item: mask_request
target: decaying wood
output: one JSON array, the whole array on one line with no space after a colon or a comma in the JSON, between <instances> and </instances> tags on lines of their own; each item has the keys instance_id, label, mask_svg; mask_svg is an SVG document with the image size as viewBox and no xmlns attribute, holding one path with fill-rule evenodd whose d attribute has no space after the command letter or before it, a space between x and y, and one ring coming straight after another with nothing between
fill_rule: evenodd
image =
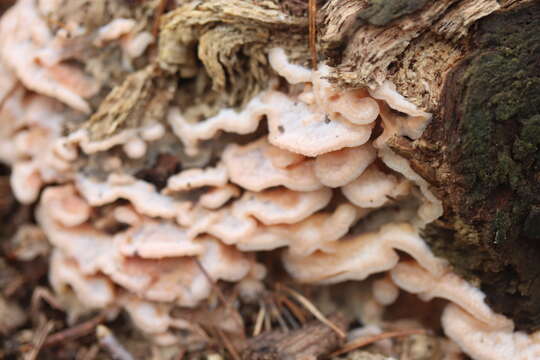
<instances>
[{"instance_id":1,"label":"decaying wood","mask_svg":"<svg viewBox=\"0 0 540 360\"><path fill-rule=\"evenodd\" d=\"M336 66L329 78L341 87L373 86L390 79L402 95L433 115L433 120L421 139L413 142L403 138L390 139L392 149L409 160L413 169L430 183L436 195L443 200L445 216L427 229L426 235L438 255L450 259L457 271L479 285L488 295L487 301L498 311L512 317L520 329L537 329L540 325L540 303L539 268L532 259L538 258L536 244L540 231L534 224L540 220L540 191L539 162L533 153L538 153L538 105L540 90L538 61L540 50L536 36L540 30L538 1L451 0L407 2L407 6L398 6L403 1L329 0L319 13L319 47L324 58Z\"/></svg>"},{"instance_id":2,"label":"decaying wood","mask_svg":"<svg viewBox=\"0 0 540 360\"><path fill-rule=\"evenodd\" d=\"M500 6L496 0L470 0L414 1L418 6L409 8L410 14L395 13L391 11L392 1L382 1L376 3L386 3L390 10L375 12L371 10L376 2L365 0L330 0L320 12L319 25L321 33L320 46L327 55L334 58L336 67L331 79L343 87L357 87L365 85L374 86L391 77L392 68L400 68L396 63L411 50L416 56L420 53L413 48L409 49L409 45L416 39L421 42L422 37L432 34L439 38L435 43L424 45L437 47L441 43L456 41L465 35L470 25L475 21L497 10ZM340 47L341 59L337 58L332 50ZM448 66L448 61L437 61L436 65ZM422 89L431 94L434 88ZM408 68L411 73L417 74L416 70ZM437 92L432 97L438 99ZM459 52L459 46L454 50Z\"/></svg>"},{"instance_id":3,"label":"decaying wood","mask_svg":"<svg viewBox=\"0 0 540 360\"><path fill-rule=\"evenodd\" d=\"M497 311L511 317L519 328L529 330L540 329L540 266L536 260L540 255L538 247L540 215L540 112L540 65L537 60L540 56L540 4L537 0L506 3L505 8L477 22L474 33L468 36L464 55L440 77L442 85L437 90L431 89L431 94L436 96L433 121L419 140L412 142L404 138L391 140L390 145L393 150L408 159L412 167L432 185L432 189L443 202L444 214L437 222L429 225L424 234L437 254L450 260L457 272L479 285L487 295L487 302ZM417 67L412 65L413 73L418 74ZM453 28L447 24L443 29Z\"/></svg>"},{"instance_id":4,"label":"decaying wood","mask_svg":"<svg viewBox=\"0 0 540 360\"><path fill-rule=\"evenodd\" d=\"M242 0L238 1L220 0L210 0L202 2L189 2L165 15L161 25L159 44L159 63L162 68L171 71L179 71L181 77L190 78L207 74L212 84L212 90L220 93L226 100L224 104L229 106L243 103L267 85L269 73L266 54L269 48L278 44L291 52L294 58L300 58L305 62L309 57L309 51L305 45L307 37L307 18L294 16L283 11L279 4L269 0L261 1ZM201 69L200 62L205 66Z\"/></svg>"},{"instance_id":5,"label":"decaying wood","mask_svg":"<svg viewBox=\"0 0 540 360\"><path fill-rule=\"evenodd\" d=\"M242 358L246 360L290 360L315 359L321 356L328 354L342 345L344 341L334 330L317 320L308 323L301 328L297 330L289 332L285 332L278 330L264 333L249 340L247 348L242 354ZM343 316L339 314L330 316L330 320L340 328L346 330L347 322Z\"/></svg>"},{"instance_id":6,"label":"decaying wood","mask_svg":"<svg viewBox=\"0 0 540 360\"><path fill-rule=\"evenodd\" d=\"M161 121L165 116L166 110L176 88L176 82L167 77L161 76L158 68L152 64L145 68L127 76L123 83L112 90L101 104L98 109L85 124L93 140L100 140L112 136L122 130L139 127Z\"/></svg>"}]
</instances>

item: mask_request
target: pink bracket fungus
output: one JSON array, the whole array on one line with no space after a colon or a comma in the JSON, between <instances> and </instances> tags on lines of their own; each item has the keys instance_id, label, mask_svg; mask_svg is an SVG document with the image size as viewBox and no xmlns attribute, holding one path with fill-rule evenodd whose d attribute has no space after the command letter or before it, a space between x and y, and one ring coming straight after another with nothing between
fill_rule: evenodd
<instances>
[{"instance_id":1,"label":"pink bracket fungus","mask_svg":"<svg viewBox=\"0 0 540 360\"><path fill-rule=\"evenodd\" d=\"M332 193L330 189L325 188L313 191L303 192L297 192L283 188L275 188L257 192L245 192L243 196L234 203L233 208L234 213L244 216L253 216L266 225L296 223L306 218L327 205L331 199Z\"/></svg>"},{"instance_id":2,"label":"pink bracket fungus","mask_svg":"<svg viewBox=\"0 0 540 360\"><path fill-rule=\"evenodd\" d=\"M222 156L223 161L228 171L229 176L232 182L246 189L253 191L257 191L276 186L284 186L292 190L301 191L313 191L324 187L317 178L314 169L314 161L309 159L294 164L289 166L281 167L277 164L284 156L288 156L288 151L277 148L268 143L267 139L263 138L244 146L240 146L235 144L228 145Z\"/></svg>"},{"instance_id":3,"label":"pink bracket fungus","mask_svg":"<svg viewBox=\"0 0 540 360\"><path fill-rule=\"evenodd\" d=\"M376 150L369 144L357 147L345 148L318 156L315 160L315 173L318 179L326 186L334 188L343 186L358 178L364 171L376 158Z\"/></svg>"},{"instance_id":4,"label":"pink bracket fungus","mask_svg":"<svg viewBox=\"0 0 540 360\"><path fill-rule=\"evenodd\" d=\"M373 166L369 166L357 179L340 188L349 201L360 207L369 208L378 208L382 206L393 198L405 195L410 191L410 184L408 181L400 180L394 176L385 174Z\"/></svg>"},{"instance_id":5,"label":"pink bracket fungus","mask_svg":"<svg viewBox=\"0 0 540 360\"><path fill-rule=\"evenodd\" d=\"M307 256L302 256L286 253L283 260L286 268L297 280L304 282L333 283L348 280L363 280L372 274L389 270L397 265L399 258L395 250L401 250L412 256L424 267L428 269L431 273L440 274L444 271L444 264L438 259L434 257L425 243L415 232L413 228L406 224L389 224L382 227L380 231L351 237L326 245L323 250Z\"/></svg>"},{"instance_id":6,"label":"pink bracket fungus","mask_svg":"<svg viewBox=\"0 0 540 360\"><path fill-rule=\"evenodd\" d=\"M90 112L90 107L84 99L95 95L99 89L99 85L91 78L87 77L81 70L70 65L58 62L60 55L52 56L46 52L59 51L53 47L54 38L46 23L40 16L34 0L21 0L3 16L0 26L0 59L16 74L18 79L29 89L57 99L75 109L85 113ZM48 58L55 58L57 61L47 61ZM41 55L47 53L47 58Z\"/></svg>"}]
</instances>

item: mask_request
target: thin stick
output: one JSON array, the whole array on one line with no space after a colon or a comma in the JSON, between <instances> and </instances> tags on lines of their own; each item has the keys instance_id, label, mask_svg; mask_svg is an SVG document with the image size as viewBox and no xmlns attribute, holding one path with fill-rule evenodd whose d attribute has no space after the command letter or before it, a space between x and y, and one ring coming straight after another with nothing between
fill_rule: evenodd
<instances>
[{"instance_id":1,"label":"thin stick","mask_svg":"<svg viewBox=\"0 0 540 360\"><path fill-rule=\"evenodd\" d=\"M203 274L210 283L213 289L216 293L221 302L228 308L229 308L229 304L220 288L219 288L214 280L208 273L197 258L195 258L195 261L198 266L202 272Z\"/></svg>"},{"instance_id":2,"label":"thin stick","mask_svg":"<svg viewBox=\"0 0 540 360\"><path fill-rule=\"evenodd\" d=\"M26 360L36 360L39 353L45 343L47 336L54 327L54 323L52 321L48 321L37 330L36 340L31 351L23 358Z\"/></svg>"},{"instance_id":3,"label":"thin stick","mask_svg":"<svg viewBox=\"0 0 540 360\"><path fill-rule=\"evenodd\" d=\"M233 308L230 303L226 299L223 293L212 277L209 274L196 257L195 262L203 273L203 274L207 279L210 283L212 288L216 293L218 297L225 307L231 313L235 320L237 324L241 329L245 330L244 327L241 316L236 309ZM242 333L243 338L245 338L245 333Z\"/></svg>"},{"instance_id":4,"label":"thin stick","mask_svg":"<svg viewBox=\"0 0 540 360\"><path fill-rule=\"evenodd\" d=\"M290 325L293 329L299 329L301 326L297 320L294 317L290 311L286 306L284 306L280 308L282 315L283 316L285 320L287 320Z\"/></svg>"},{"instance_id":5,"label":"thin stick","mask_svg":"<svg viewBox=\"0 0 540 360\"><path fill-rule=\"evenodd\" d=\"M89 320L79 324L73 327L60 331L48 337L47 338L44 343L44 346L50 346L67 340L71 340L76 339L89 334L102 322L106 319L105 312L102 312L95 317Z\"/></svg>"},{"instance_id":6,"label":"thin stick","mask_svg":"<svg viewBox=\"0 0 540 360\"><path fill-rule=\"evenodd\" d=\"M291 295L299 302L308 310L320 321L329 327L337 333L341 338L345 338L346 336L345 332L333 323L317 309L315 305L310 302L309 300L299 293L294 290L282 285L280 287Z\"/></svg>"},{"instance_id":7,"label":"thin stick","mask_svg":"<svg viewBox=\"0 0 540 360\"><path fill-rule=\"evenodd\" d=\"M271 297L269 300L271 311L275 317L277 319L280 326L284 332L288 332L290 330L289 329L280 312L277 306Z\"/></svg>"},{"instance_id":8,"label":"thin stick","mask_svg":"<svg viewBox=\"0 0 540 360\"><path fill-rule=\"evenodd\" d=\"M305 315L301 308L296 304L283 295L277 295L278 297L278 301L284 303L286 306L293 314L302 324L306 323L307 320Z\"/></svg>"},{"instance_id":9,"label":"thin stick","mask_svg":"<svg viewBox=\"0 0 540 360\"><path fill-rule=\"evenodd\" d=\"M316 0L309 0L308 7L309 5L308 12L309 34L309 44L311 55L311 61L312 69L316 71L317 65L317 50L316 46L317 34L316 23L317 11L317 7Z\"/></svg>"},{"instance_id":10,"label":"thin stick","mask_svg":"<svg viewBox=\"0 0 540 360\"><path fill-rule=\"evenodd\" d=\"M264 320L265 330L267 331L271 331L272 329L272 325L271 321L270 312L269 311L265 311L265 315Z\"/></svg>"},{"instance_id":11,"label":"thin stick","mask_svg":"<svg viewBox=\"0 0 540 360\"><path fill-rule=\"evenodd\" d=\"M241 360L239 354L234 345L228 338L225 333L220 330L219 328L215 328L216 331L222 340L228 352L230 353L234 360Z\"/></svg>"},{"instance_id":12,"label":"thin stick","mask_svg":"<svg viewBox=\"0 0 540 360\"><path fill-rule=\"evenodd\" d=\"M343 348L335 352L330 355L332 357L341 355L365 346L384 339L399 337L414 335L419 334L425 334L427 331L420 329L416 330L408 330L389 332L371 336L365 337L360 337L344 345Z\"/></svg>"}]
</instances>

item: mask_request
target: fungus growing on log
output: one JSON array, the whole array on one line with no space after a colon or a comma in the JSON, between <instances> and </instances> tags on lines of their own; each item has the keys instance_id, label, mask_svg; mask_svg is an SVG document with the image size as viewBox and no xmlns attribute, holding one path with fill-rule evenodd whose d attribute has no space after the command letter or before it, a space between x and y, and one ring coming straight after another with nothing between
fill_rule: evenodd
<instances>
[{"instance_id":1,"label":"fungus growing on log","mask_svg":"<svg viewBox=\"0 0 540 360\"><path fill-rule=\"evenodd\" d=\"M226 308L239 306L222 295L223 287L252 303L267 296L270 282L283 275L276 268L280 262L290 281L322 287L353 280L356 287L354 318L364 326L358 333L379 333L389 323L383 318L408 301L401 289L434 306L443 301L442 317L435 321L451 341L475 360L495 360L505 356L523 360L540 356L540 287L537 283L539 201L540 89L538 4L530 1L460 0L421 1L319 0L317 68L307 69L311 54L305 46L307 19L281 1L220 0L169 2L126 2L132 5L72 0L70 10L62 6L66 1L20 0L0 17L0 160L11 167L10 182L16 200L33 207L36 231L42 231L52 246L48 280L60 302L72 317L97 309L124 311L150 342L162 347L184 344L190 349L209 339L204 330L190 323L200 306L216 307L216 295ZM273 326L265 317L282 298L269 296L253 320L254 334ZM306 323L294 303L286 321ZM219 335L221 327L245 327L241 319L238 324L213 324L207 328ZM234 354L236 342L222 336L226 349ZM310 309L309 302L291 290L297 301ZM395 326L411 327L399 319ZM244 340L245 354L252 353Z\"/></svg>"}]
</instances>

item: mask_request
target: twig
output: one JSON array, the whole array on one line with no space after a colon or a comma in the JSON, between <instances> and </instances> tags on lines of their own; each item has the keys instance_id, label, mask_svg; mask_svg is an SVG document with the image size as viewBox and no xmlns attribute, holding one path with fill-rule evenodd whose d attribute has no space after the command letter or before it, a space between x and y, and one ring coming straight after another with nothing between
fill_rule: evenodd
<instances>
[{"instance_id":1,"label":"twig","mask_svg":"<svg viewBox=\"0 0 540 360\"><path fill-rule=\"evenodd\" d=\"M420 329L414 330L408 330L389 332L384 333L376 335L365 337L360 337L346 344L339 350L331 354L331 356L338 356L365 346L378 341L385 339L399 337L414 335L419 334L425 334L427 331Z\"/></svg>"},{"instance_id":2,"label":"twig","mask_svg":"<svg viewBox=\"0 0 540 360\"><path fill-rule=\"evenodd\" d=\"M244 329L244 327L241 316L236 309L233 308L229 301L228 302L223 293L217 284L214 280L209 274L197 258L194 259L196 263L204 275L210 283L212 288L216 293L218 297L225 307L232 315L239 328ZM243 338L245 339L245 333L242 333Z\"/></svg>"},{"instance_id":3,"label":"twig","mask_svg":"<svg viewBox=\"0 0 540 360\"><path fill-rule=\"evenodd\" d=\"M101 346L105 348L109 353L113 359L118 360L134 360L134 358L118 341L110 329L103 325L98 325L96 331L96 336Z\"/></svg>"},{"instance_id":4,"label":"twig","mask_svg":"<svg viewBox=\"0 0 540 360\"><path fill-rule=\"evenodd\" d=\"M35 360L43 346L48 335L55 325L52 321L48 321L38 328L36 338L31 351L23 358L26 360Z\"/></svg>"},{"instance_id":5,"label":"twig","mask_svg":"<svg viewBox=\"0 0 540 360\"><path fill-rule=\"evenodd\" d=\"M50 346L67 340L71 340L76 339L89 334L102 322L104 321L106 317L105 312L101 312L100 314L91 319L77 325L73 327L60 331L48 337L47 338L44 343L44 346Z\"/></svg>"},{"instance_id":6,"label":"twig","mask_svg":"<svg viewBox=\"0 0 540 360\"><path fill-rule=\"evenodd\" d=\"M290 330L289 329L280 312L278 308L272 298L270 298L269 301L271 312L277 320L280 326L284 332L288 332Z\"/></svg>"},{"instance_id":7,"label":"twig","mask_svg":"<svg viewBox=\"0 0 540 360\"><path fill-rule=\"evenodd\" d=\"M287 287L283 285L278 286L290 294L308 310L320 321L329 327L337 333L341 338L345 338L346 336L345 332L333 323L317 309L315 305L310 302L309 300L299 293L294 290Z\"/></svg>"},{"instance_id":8,"label":"twig","mask_svg":"<svg viewBox=\"0 0 540 360\"><path fill-rule=\"evenodd\" d=\"M198 266L202 272L203 274L210 283L212 288L216 293L218 297L227 308L229 304L220 288L219 288L214 280L209 274L197 258L195 258L195 261Z\"/></svg>"},{"instance_id":9,"label":"twig","mask_svg":"<svg viewBox=\"0 0 540 360\"><path fill-rule=\"evenodd\" d=\"M290 325L293 329L299 329L301 326L297 320L296 320L287 307L284 306L280 308L280 311L285 320L287 320Z\"/></svg>"},{"instance_id":10,"label":"twig","mask_svg":"<svg viewBox=\"0 0 540 360\"><path fill-rule=\"evenodd\" d=\"M305 324L307 320L307 319L302 310L299 306L287 298L286 296L277 294L278 300L280 302L284 303L286 306L300 322L300 323Z\"/></svg>"},{"instance_id":11,"label":"twig","mask_svg":"<svg viewBox=\"0 0 540 360\"><path fill-rule=\"evenodd\" d=\"M308 16L309 30L309 45L311 53L311 61L312 69L316 71L317 65L317 51L316 44L317 32L316 25L317 9L317 5L316 0L309 0Z\"/></svg>"},{"instance_id":12,"label":"twig","mask_svg":"<svg viewBox=\"0 0 540 360\"><path fill-rule=\"evenodd\" d=\"M271 317L269 312L267 311L265 311L264 321L265 331L271 331L272 329Z\"/></svg>"},{"instance_id":13,"label":"twig","mask_svg":"<svg viewBox=\"0 0 540 360\"><path fill-rule=\"evenodd\" d=\"M228 338L225 333L218 328L214 328L224 344L226 349L231 355L234 360L241 360L240 356L234 345Z\"/></svg>"}]
</instances>

